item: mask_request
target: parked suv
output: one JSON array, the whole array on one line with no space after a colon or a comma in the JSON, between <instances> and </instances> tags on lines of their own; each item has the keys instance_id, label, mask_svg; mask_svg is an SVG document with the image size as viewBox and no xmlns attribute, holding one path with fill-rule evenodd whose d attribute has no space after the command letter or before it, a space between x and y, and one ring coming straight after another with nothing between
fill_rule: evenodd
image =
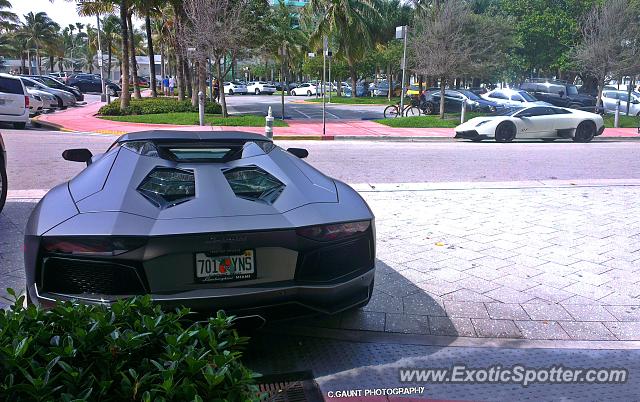
<instances>
[{"instance_id":1,"label":"parked suv","mask_svg":"<svg viewBox=\"0 0 640 402\"><path fill-rule=\"evenodd\" d=\"M587 94L579 93L577 86L561 81L549 81L539 82L531 81L520 84L520 89L526 91L535 97L537 100L547 102L553 105L561 107L580 108L595 107L596 103L596 98Z\"/></svg>"},{"instance_id":2,"label":"parked suv","mask_svg":"<svg viewBox=\"0 0 640 402\"><path fill-rule=\"evenodd\" d=\"M13 124L14 128L19 129L23 129L29 120L29 95L25 87L22 82L18 77L6 74L0 74L0 122L8 122Z\"/></svg>"},{"instance_id":3,"label":"parked suv","mask_svg":"<svg viewBox=\"0 0 640 402\"><path fill-rule=\"evenodd\" d=\"M602 97L603 106L605 113L615 113L617 103L620 102L620 113L626 114L628 107L630 115L640 116L640 93L633 91L631 94L631 101L629 104L629 95L627 91L609 90L604 90Z\"/></svg>"},{"instance_id":4,"label":"parked suv","mask_svg":"<svg viewBox=\"0 0 640 402\"><path fill-rule=\"evenodd\" d=\"M0 212L1 212L5 203L7 195L8 190L7 185L7 180L6 163L7 165L6 151L1 134L0 136Z\"/></svg>"},{"instance_id":5,"label":"parked suv","mask_svg":"<svg viewBox=\"0 0 640 402\"><path fill-rule=\"evenodd\" d=\"M67 80L67 85L77 89L84 93L91 92L98 93L102 93L102 81L99 75L89 74L75 74ZM121 90L120 86L108 80L105 80L105 86L107 91L110 96L118 96Z\"/></svg>"}]
</instances>

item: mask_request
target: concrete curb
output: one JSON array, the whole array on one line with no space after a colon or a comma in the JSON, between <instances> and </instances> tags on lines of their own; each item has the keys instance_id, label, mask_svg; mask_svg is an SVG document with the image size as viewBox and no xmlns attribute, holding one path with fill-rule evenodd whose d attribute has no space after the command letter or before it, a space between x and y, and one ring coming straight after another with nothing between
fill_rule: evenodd
<instances>
[{"instance_id":1,"label":"concrete curb","mask_svg":"<svg viewBox=\"0 0 640 402\"><path fill-rule=\"evenodd\" d=\"M477 338L454 336L426 335L337 329L301 326L282 326L272 328L267 326L259 331L269 334L285 333L289 335L363 343L377 343L411 345L453 347L502 348L517 349L560 349L635 350L640 348L640 341L591 341L569 340L537 340L506 338Z\"/></svg>"}]
</instances>

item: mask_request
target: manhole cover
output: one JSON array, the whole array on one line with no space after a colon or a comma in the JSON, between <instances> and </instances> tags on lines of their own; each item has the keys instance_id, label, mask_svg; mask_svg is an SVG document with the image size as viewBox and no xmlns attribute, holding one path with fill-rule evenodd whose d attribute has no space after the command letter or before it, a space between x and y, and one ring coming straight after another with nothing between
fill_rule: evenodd
<instances>
[{"instance_id":1,"label":"manhole cover","mask_svg":"<svg viewBox=\"0 0 640 402\"><path fill-rule=\"evenodd\" d=\"M310 372L294 372L284 374L268 375L261 378L258 384L262 401L287 402L318 402L323 401L322 395L318 386Z\"/></svg>"}]
</instances>

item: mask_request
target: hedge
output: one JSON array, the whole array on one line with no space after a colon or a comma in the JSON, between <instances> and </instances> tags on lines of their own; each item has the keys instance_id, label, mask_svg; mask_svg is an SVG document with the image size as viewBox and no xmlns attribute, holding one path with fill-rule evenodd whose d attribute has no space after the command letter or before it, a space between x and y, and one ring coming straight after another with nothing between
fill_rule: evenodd
<instances>
[{"instance_id":1,"label":"hedge","mask_svg":"<svg viewBox=\"0 0 640 402\"><path fill-rule=\"evenodd\" d=\"M129 106L123 110L120 110L120 101L115 101L100 108L99 114L105 116L140 115L169 113L176 112L198 112L198 107L193 107L190 100L185 100L181 101L174 98L145 98L141 99L131 99ZM221 114L221 107L219 104L206 101L205 104L205 114Z\"/></svg>"},{"instance_id":2,"label":"hedge","mask_svg":"<svg viewBox=\"0 0 640 402\"><path fill-rule=\"evenodd\" d=\"M232 319L221 312L203 324L190 321L188 308L165 313L146 296L119 301L109 307L92 305L74 304L70 302L59 303L48 311L32 306L23 307L24 296L17 297L13 291L9 290L15 301L10 309L0 311L0 401L201 401L216 400L245 401L258 399L259 395L255 380L257 376L241 363L242 349L249 338L240 337L230 326Z\"/></svg>"}]
</instances>

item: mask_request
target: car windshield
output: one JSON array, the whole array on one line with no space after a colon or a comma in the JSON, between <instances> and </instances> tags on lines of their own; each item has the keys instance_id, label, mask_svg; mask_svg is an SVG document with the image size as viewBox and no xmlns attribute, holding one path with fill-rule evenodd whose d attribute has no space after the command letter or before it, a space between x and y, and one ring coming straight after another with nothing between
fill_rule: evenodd
<instances>
[{"instance_id":1,"label":"car windshield","mask_svg":"<svg viewBox=\"0 0 640 402\"><path fill-rule=\"evenodd\" d=\"M494 112L489 114L489 116L511 116L523 109L522 107L512 107L508 108L498 109Z\"/></svg>"},{"instance_id":2,"label":"car windshield","mask_svg":"<svg viewBox=\"0 0 640 402\"><path fill-rule=\"evenodd\" d=\"M481 98L476 94L468 90L461 90L459 92L466 96L468 99L473 100L481 100Z\"/></svg>"},{"instance_id":3,"label":"car windshield","mask_svg":"<svg viewBox=\"0 0 640 402\"><path fill-rule=\"evenodd\" d=\"M517 93L528 102L536 102L537 100L537 99L525 91L518 91Z\"/></svg>"},{"instance_id":4,"label":"car windshield","mask_svg":"<svg viewBox=\"0 0 640 402\"><path fill-rule=\"evenodd\" d=\"M43 76L35 78L35 79L42 82L48 86L54 88L64 88L65 86L64 84L50 77L46 77Z\"/></svg>"},{"instance_id":5,"label":"car windshield","mask_svg":"<svg viewBox=\"0 0 640 402\"><path fill-rule=\"evenodd\" d=\"M570 96L578 95L578 90L576 86L572 85L567 85L566 90L567 88L567 95L572 95Z\"/></svg>"}]
</instances>

